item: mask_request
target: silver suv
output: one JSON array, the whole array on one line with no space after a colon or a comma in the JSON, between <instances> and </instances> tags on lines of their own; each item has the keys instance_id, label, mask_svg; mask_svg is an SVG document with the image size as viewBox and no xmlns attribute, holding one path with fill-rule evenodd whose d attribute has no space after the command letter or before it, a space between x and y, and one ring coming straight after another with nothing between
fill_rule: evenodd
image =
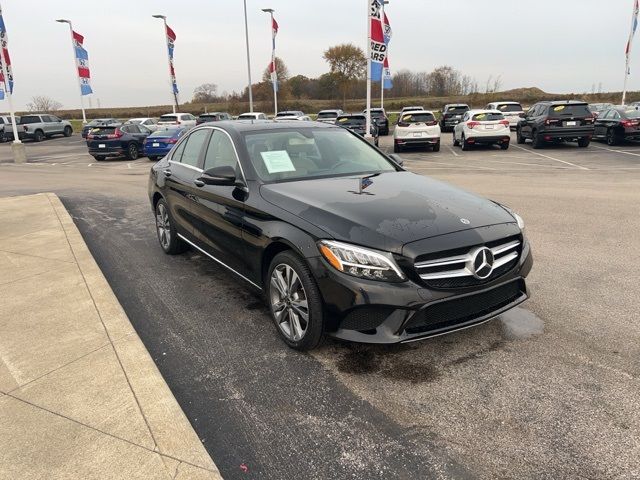
<instances>
[{"instance_id":1,"label":"silver suv","mask_svg":"<svg viewBox=\"0 0 640 480\"><path fill-rule=\"evenodd\" d=\"M24 129L24 138L29 138L39 142L54 135L60 134L68 137L72 135L73 131L71 124L67 121L62 120L55 116L47 114L30 114L21 116L20 124Z\"/></svg>"}]
</instances>

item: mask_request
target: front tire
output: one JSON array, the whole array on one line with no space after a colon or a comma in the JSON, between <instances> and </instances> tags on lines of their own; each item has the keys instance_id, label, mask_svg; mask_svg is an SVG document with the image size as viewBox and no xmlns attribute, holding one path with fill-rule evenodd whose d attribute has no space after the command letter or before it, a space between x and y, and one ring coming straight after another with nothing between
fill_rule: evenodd
<instances>
[{"instance_id":1,"label":"front tire","mask_svg":"<svg viewBox=\"0 0 640 480\"><path fill-rule=\"evenodd\" d=\"M525 144L526 140L522 135L521 130L520 128L517 128L516 132L516 136L517 144Z\"/></svg>"},{"instance_id":2,"label":"front tire","mask_svg":"<svg viewBox=\"0 0 640 480\"><path fill-rule=\"evenodd\" d=\"M453 146L459 146L460 144L458 140L456 139L455 130L453 133Z\"/></svg>"},{"instance_id":3,"label":"front tire","mask_svg":"<svg viewBox=\"0 0 640 480\"><path fill-rule=\"evenodd\" d=\"M291 251L284 251L275 256L270 265L266 279L266 290L267 300L273 321L283 341L291 348L302 351L309 351L319 346L324 338L323 302L315 280L309 268L302 258Z\"/></svg>"},{"instance_id":4,"label":"front tire","mask_svg":"<svg viewBox=\"0 0 640 480\"><path fill-rule=\"evenodd\" d=\"M64 129L63 134L65 137L69 137L72 135L73 131L71 127L70 126L66 126Z\"/></svg>"},{"instance_id":5,"label":"front tire","mask_svg":"<svg viewBox=\"0 0 640 480\"><path fill-rule=\"evenodd\" d=\"M161 247L166 254L173 255L183 253L187 248L187 244L179 238L169 211L169 209L164 199L160 199L156 205L155 209L156 225L156 233Z\"/></svg>"},{"instance_id":6,"label":"front tire","mask_svg":"<svg viewBox=\"0 0 640 480\"><path fill-rule=\"evenodd\" d=\"M606 137L606 141L607 145L612 146L614 146L618 144L618 139L616 135L614 130L610 128L607 131Z\"/></svg>"}]
</instances>

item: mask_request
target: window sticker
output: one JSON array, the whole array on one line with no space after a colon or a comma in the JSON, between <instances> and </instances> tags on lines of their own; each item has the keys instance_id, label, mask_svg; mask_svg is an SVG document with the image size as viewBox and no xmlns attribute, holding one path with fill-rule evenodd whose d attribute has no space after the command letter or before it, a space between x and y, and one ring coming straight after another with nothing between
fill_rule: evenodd
<instances>
[{"instance_id":1,"label":"window sticker","mask_svg":"<svg viewBox=\"0 0 640 480\"><path fill-rule=\"evenodd\" d=\"M565 109L565 106L564 105L560 105L553 108L553 110L557 112L561 111Z\"/></svg>"},{"instance_id":2,"label":"window sticker","mask_svg":"<svg viewBox=\"0 0 640 480\"><path fill-rule=\"evenodd\" d=\"M502 111L506 110L507 109L507 105L502 105L498 108Z\"/></svg>"},{"instance_id":3,"label":"window sticker","mask_svg":"<svg viewBox=\"0 0 640 480\"><path fill-rule=\"evenodd\" d=\"M272 151L260 152L261 156L269 174L287 172L294 172L296 170L286 150L282 150L280 151Z\"/></svg>"},{"instance_id":4,"label":"window sticker","mask_svg":"<svg viewBox=\"0 0 640 480\"><path fill-rule=\"evenodd\" d=\"M349 118L347 117L342 117L344 118L339 118L338 121L340 123L344 123L348 122Z\"/></svg>"},{"instance_id":5,"label":"window sticker","mask_svg":"<svg viewBox=\"0 0 640 480\"><path fill-rule=\"evenodd\" d=\"M487 115L483 113L482 113L480 114L479 114L475 116L475 120L483 120Z\"/></svg>"},{"instance_id":6,"label":"window sticker","mask_svg":"<svg viewBox=\"0 0 640 480\"><path fill-rule=\"evenodd\" d=\"M412 115L405 115L402 117L402 121L410 121L412 119Z\"/></svg>"}]
</instances>

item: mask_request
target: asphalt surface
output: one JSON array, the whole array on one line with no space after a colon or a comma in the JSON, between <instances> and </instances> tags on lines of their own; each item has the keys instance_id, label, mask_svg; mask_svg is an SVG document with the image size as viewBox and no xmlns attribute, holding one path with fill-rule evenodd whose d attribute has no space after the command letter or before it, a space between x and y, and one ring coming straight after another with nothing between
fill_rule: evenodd
<instances>
[{"instance_id":1,"label":"asphalt surface","mask_svg":"<svg viewBox=\"0 0 640 480\"><path fill-rule=\"evenodd\" d=\"M149 160L95 162L78 136L26 145L30 164L11 165L9 145L0 145L0 196L53 190L61 197L154 360L225 478L640 478L640 343L638 270L640 253L640 145L609 147L596 143L584 150L568 144L537 150L513 144L508 151L484 147L466 153L451 145L450 134L444 134L441 152L408 152L403 155L407 169L442 179L514 207L525 218L536 261L528 282L533 295L526 304L487 324L458 333L402 346L367 346L332 341L311 355L291 351L281 343L260 299L215 264L193 251L177 257L165 256L158 247L146 193ZM385 137L381 145L388 149L391 137Z\"/></svg>"}]
</instances>

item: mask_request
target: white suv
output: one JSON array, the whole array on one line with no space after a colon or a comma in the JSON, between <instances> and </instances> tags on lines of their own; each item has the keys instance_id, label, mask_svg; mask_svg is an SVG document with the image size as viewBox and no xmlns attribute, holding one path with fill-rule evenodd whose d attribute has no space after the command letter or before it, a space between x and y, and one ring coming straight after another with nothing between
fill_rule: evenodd
<instances>
[{"instance_id":1,"label":"white suv","mask_svg":"<svg viewBox=\"0 0 640 480\"><path fill-rule=\"evenodd\" d=\"M509 122L500 111L494 110L470 110L465 113L460 123L455 126L453 132L453 146L461 145L462 150L468 150L473 146L481 144L488 145L498 144L504 150L509 149L510 137L510 126Z\"/></svg>"},{"instance_id":2,"label":"white suv","mask_svg":"<svg viewBox=\"0 0 640 480\"><path fill-rule=\"evenodd\" d=\"M440 148L441 129L432 111L417 110L415 111L409 111L400 115L398 122L394 131L394 153L400 153L404 147L410 146L431 147L434 152L438 152Z\"/></svg>"},{"instance_id":3,"label":"white suv","mask_svg":"<svg viewBox=\"0 0 640 480\"><path fill-rule=\"evenodd\" d=\"M509 121L510 128L515 130L521 118L523 118L525 113L520 103L511 101L503 101L501 102L493 102L488 104L485 108L487 110L496 110L502 112L505 117L505 119Z\"/></svg>"},{"instance_id":4,"label":"white suv","mask_svg":"<svg viewBox=\"0 0 640 480\"><path fill-rule=\"evenodd\" d=\"M191 114L187 113L174 113L162 115L157 123L159 130L165 129L173 127L183 127L188 129L196 126L196 117Z\"/></svg>"}]
</instances>

